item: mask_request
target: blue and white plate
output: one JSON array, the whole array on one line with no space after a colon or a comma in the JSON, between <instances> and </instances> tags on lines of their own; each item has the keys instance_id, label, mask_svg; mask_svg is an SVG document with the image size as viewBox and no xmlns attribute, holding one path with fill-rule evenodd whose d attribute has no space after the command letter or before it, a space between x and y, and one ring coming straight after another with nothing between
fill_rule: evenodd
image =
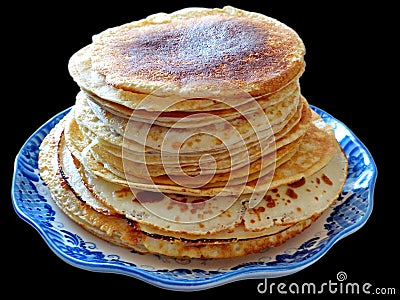
<instances>
[{"instance_id":1,"label":"blue and white plate","mask_svg":"<svg viewBox=\"0 0 400 300\"><path fill-rule=\"evenodd\" d=\"M278 247L268 249L260 253L238 258L218 260L176 259L157 255L141 255L113 245L95 237L68 219L53 202L46 186L39 176L38 167L38 158L39 146L43 139L70 109L65 110L52 118L35 132L25 143L16 158L12 187L13 205L18 215L36 229L54 252L62 259L72 265L92 271L117 273L130 276L159 287L171 290L203 290L238 280L285 276L299 271L317 261L340 239L349 235L364 225L372 212L374 187L377 174L376 166L370 153L358 138L342 123L320 109L312 107L325 121L333 126L336 136L349 159L349 172L344 188L337 202L330 208L309 228L299 235Z\"/></svg>"}]
</instances>

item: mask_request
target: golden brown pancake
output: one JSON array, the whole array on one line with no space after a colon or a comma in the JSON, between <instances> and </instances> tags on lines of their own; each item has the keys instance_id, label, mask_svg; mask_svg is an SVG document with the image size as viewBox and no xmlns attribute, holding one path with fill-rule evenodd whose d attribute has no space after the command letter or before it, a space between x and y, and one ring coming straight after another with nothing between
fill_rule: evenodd
<instances>
[{"instance_id":1,"label":"golden brown pancake","mask_svg":"<svg viewBox=\"0 0 400 300\"><path fill-rule=\"evenodd\" d=\"M292 29L274 19L230 7L219 9L186 9L170 14L157 14L144 19L107 30L97 35L93 42L92 59L94 70L106 78L107 84L121 89L139 93L151 93L160 88L168 94L194 95L198 96L205 87L201 84L202 80L210 80L226 81L255 96L271 93L286 85L303 71L304 66L303 57L305 50L300 38ZM158 90L156 94L165 94Z\"/></svg>"},{"instance_id":2,"label":"golden brown pancake","mask_svg":"<svg viewBox=\"0 0 400 300\"><path fill-rule=\"evenodd\" d=\"M182 97L189 100L193 98L194 102L186 106L181 103L173 107L177 110L189 110L216 104L205 100L222 95L228 97L242 96L244 92L256 97L275 92L298 78L304 70L305 65L303 57L305 52L304 44L295 31L277 20L260 14L248 12L228 6L221 9L189 8L169 14L156 14L140 20L109 29L95 36L91 45L77 52L70 60L69 69L72 76L83 89L102 98L123 103L133 101L135 105L150 93L156 97L147 110L156 110L157 101L166 101L165 96Z\"/></svg>"}]
</instances>

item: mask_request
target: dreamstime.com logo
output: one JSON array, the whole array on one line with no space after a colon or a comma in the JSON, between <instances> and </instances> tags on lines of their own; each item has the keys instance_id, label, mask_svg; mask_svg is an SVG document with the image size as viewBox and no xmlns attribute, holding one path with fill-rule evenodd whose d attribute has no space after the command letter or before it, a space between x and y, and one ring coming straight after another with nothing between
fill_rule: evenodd
<instances>
[{"instance_id":1,"label":"dreamstime.com logo","mask_svg":"<svg viewBox=\"0 0 400 300\"><path fill-rule=\"evenodd\" d=\"M346 273L340 270L336 275L336 280L329 280L318 284L310 282L298 283L294 282L290 283L280 282L279 283L273 282L269 282L267 278L262 282L257 285L257 291L261 294L282 294L305 295L325 294L346 295L396 295L396 288L392 287L376 287L372 284L368 282L363 282L361 283L349 281Z\"/></svg>"}]
</instances>

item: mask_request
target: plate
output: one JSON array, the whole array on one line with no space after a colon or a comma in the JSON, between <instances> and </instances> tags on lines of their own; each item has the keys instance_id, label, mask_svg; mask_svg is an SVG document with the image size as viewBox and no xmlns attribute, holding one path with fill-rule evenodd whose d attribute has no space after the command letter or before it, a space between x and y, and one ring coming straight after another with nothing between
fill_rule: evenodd
<instances>
[{"instance_id":1,"label":"plate","mask_svg":"<svg viewBox=\"0 0 400 300\"><path fill-rule=\"evenodd\" d=\"M311 106L322 118L334 128L336 137L345 152L349 162L348 176L342 192L337 201L314 223L305 231L278 247L267 249L259 253L237 258L201 260L197 259L178 259L157 255L142 255L103 241L87 232L66 217L58 208L52 200L49 191L39 175L38 166L39 145L52 128L69 112L70 108L56 115L37 130L25 143L16 157L12 188L12 199L14 208L18 216L34 227L52 250L62 259L73 266L92 271L116 273L130 276L161 288L179 291L203 290L240 280L286 276L299 271L314 263L326 253L338 240L351 234L364 225L372 212L374 188L377 174L376 166L369 151L347 126L319 108Z\"/></svg>"}]
</instances>

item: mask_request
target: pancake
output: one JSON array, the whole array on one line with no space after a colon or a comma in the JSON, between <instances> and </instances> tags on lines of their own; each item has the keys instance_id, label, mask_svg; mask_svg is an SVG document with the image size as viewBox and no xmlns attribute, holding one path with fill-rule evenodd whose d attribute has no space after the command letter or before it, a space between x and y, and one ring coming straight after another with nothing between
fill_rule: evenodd
<instances>
[{"instance_id":1,"label":"pancake","mask_svg":"<svg viewBox=\"0 0 400 300\"><path fill-rule=\"evenodd\" d=\"M292 81L304 68L303 56L305 51L303 43L295 31L278 21L260 14L252 13L230 7L219 9L188 8L169 14L155 14L144 19L109 29L95 36L91 56L94 70L105 77L107 84L120 89L140 93L150 94L157 91L157 95L179 95L185 97L197 97L203 93L221 93L225 96L234 91L226 90L219 87L217 91L207 85L201 84L202 79L226 81L254 96L264 95L275 91Z\"/></svg>"},{"instance_id":2,"label":"pancake","mask_svg":"<svg viewBox=\"0 0 400 300\"><path fill-rule=\"evenodd\" d=\"M276 247L299 234L309 227L319 216L313 216L312 218L298 223L275 233L255 238L245 239L236 239L218 240L206 239L193 241L189 240L175 239L168 237L157 238L152 235L146 235L146 240L142 243L148 252L161 254L174 257L187 257L205 259L215 259L239 257L253 253L256 253L271 247Z\"/></svg>"},{"instance_id":3,"label":"pancake","mask_svg":"<svg viewBox=\"0 0 400 300\"><path fill-rule=\"evenodd\" d=\"M88 103L94 103L111 114L117 116L127 119L149 123L165 127L170 127L173 125L177 128L185 128L195 126L195 127L204 126L212 124L215 120L214 116L218 116L226 120L230 120L240 116L240 112L246 112L255 110L254 101L248 102L241 106L235 107L229 107L224 103L216 103L205 110L211 117L198 116L197 113L203 110L179 111L149 111L142 109L136 109L134 110L120 104L106 100L92 94L85 93L86 98L91 101ZM272 94L256 99L256 101L262 109L267 109L271 113L277 113L277 111L271 110L271 107L279 103L285 107L289 105L297 105L300 93L298 79L280 90ZM273 117L268 116L270 123L273 124ZM289 107L287 111L291 111Z\"/></svg>"},{"instance_id":4,"label":"pancake","mask_svg":"<svg viewBox=\"0 0 400 300\"><path fill-rule=\"evenodd\" d=\"M221 96L233 99L242 95L243 91L255 97L272 93L280 89L299 77L304 70L305 65L303 57L305 52L304 44L295 31L277 20L260 14L245 11L228 6L221 9L189 8L169 14L156 14L140 20L109 29L93 37L93 42L71 58L69 68L71 75L83 89L107 100L119 102L130 102L130 108L135 108L146 95L152 94L155 98L142 108L148 110L165 111L165 101L174 102L171 96L185 99L198 98L204 99L182 102L170 108L172 110L189 110L205 108L214 104L212 100L208 101L203 100ZM156 109L158 102L164 109Z\"/></svg>"}]
</instances>

